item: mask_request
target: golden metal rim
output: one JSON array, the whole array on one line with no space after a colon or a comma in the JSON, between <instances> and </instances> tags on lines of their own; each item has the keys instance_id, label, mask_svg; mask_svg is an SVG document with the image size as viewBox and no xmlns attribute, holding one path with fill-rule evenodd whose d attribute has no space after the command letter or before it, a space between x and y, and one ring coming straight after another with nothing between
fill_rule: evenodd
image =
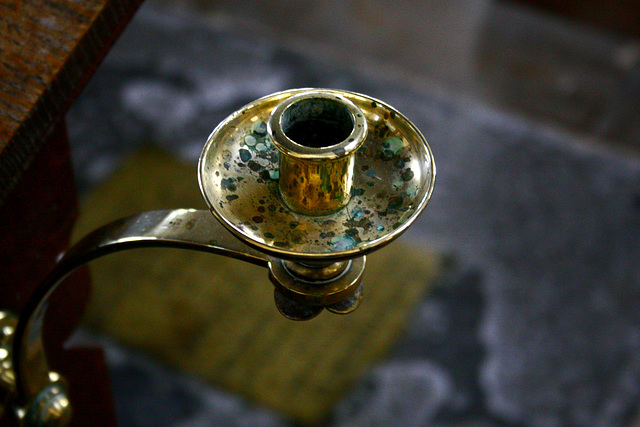
<instances>
[{"instance_id":1,"label":"golden metal rim","mask_svg":"<svg viewBox=\"0 0 640 427\"><path fill-rule=\"evenodd\" d=\"M267 123L267 132L275 146L283 153L293 157L315 161L335 159L349 155L357 150L366 139L367 127L366 120L361 110L347 98L341 95L322 90L309 90L290 96L278 105L271 114ZM293 105L303 100L317 98L338 101L347 108L352 121L352 130L346 138L338 143L319 148L310 147L299 144L288 137L282 126L282 120L286 111Z\"/></svg>"}]
</instances>

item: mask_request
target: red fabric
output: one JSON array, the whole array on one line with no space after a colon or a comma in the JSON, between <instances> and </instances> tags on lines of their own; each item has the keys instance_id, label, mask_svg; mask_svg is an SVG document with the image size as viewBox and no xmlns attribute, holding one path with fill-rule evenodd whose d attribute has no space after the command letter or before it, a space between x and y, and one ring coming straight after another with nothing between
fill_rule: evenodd
<instances>
[{"instance_id":1,"label":"red fabric","mask_svg":"<svg viewBox=\"0 0 640 427\"><path fill-rule=\"evenodd\" d=\"M15 189L0 207L0 309L9 310L20 313L34 289L52 268L58 255L68 246L72 228L77 215L77 200L65 124L61 122L43 146ZM71 400L74 410L73 425L115 425L115 416L106 366L101 349L81 349L63 350L63 344L72 333L81 319L90 293L89 271L81 269L70 277L52 296L45 322L45 345L51 369L63 375L69 382Z\"/></svg>"}]
</instances>

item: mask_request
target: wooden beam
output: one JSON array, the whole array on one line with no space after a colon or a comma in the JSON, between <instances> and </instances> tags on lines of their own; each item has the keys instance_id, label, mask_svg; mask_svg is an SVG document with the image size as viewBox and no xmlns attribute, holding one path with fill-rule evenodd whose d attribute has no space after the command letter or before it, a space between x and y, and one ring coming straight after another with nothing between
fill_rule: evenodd
<instances>
[{"instance_id":1,"label":"wooden beam","mask_svg":"<svg viewBox=\"0 0 640 427\"><path fill-rule=\"evenodd\" d=\"M60 121L73 101L81 91L115 40L130 20L143 0L85 0L81 2L70 0L10 0L0 2L0 204L17 183L44 141Z\"/></svg>"}]
</instances>

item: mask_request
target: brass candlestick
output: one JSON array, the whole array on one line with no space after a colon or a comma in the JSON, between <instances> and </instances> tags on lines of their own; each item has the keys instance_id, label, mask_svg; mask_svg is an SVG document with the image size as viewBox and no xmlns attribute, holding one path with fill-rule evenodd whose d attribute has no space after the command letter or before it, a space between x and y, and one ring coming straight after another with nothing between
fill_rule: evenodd
<instances>
[{"instance_id":1,"label":"brass candlestick","mask_svg":"<svg viewBox=\"0 0 640 427\"><path fill-rule=\"evenodd\" d=\"M71 408L63 378L49 370L42 342L42 324L50 295L68 274L84 263L113 252L132 248L155 246L186 248L226 255L268 268L278 310L288 318L299 320L311 319L324 309L343 314L355 310L362 298L362 281L366 254L387 244L396 238L417 218L429 201L435 183L435 164L428 144L412 123L389 105L367 96L345 91L322 89L297 89L270 95L253 102L232 114L215 128L204 147L198 166L199 184L211 212L186 209L146 212L116 221L91 233L66 252L48 277L36 290L19 318L0 311L0 414L11 412L19 423L27 425L59 425L69 419Z\"/></svg>"}]
</instances>

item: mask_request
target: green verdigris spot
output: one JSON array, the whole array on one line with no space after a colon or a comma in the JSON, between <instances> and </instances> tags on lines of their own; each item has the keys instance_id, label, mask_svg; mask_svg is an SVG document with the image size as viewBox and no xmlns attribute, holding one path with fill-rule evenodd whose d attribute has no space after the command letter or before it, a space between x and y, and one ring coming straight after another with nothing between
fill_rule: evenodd
<instances>
[{"instance_id":1,"label":"green verdigris spot","mask_svg":"<svg viewBox=\"0 0 640 427\"><path fill-rule=\"evenodd\" d=\"M342 251L351 249L355 246L356 242L352 237L346 236L338 236L333 238L330 242L332 246L331 251Z\"/></svg>"},{"instance_id":2,"label":"green verdigris spot","mask_svg":"<svg viewBox=\"0 0 640 427\"><path fill-rule=\"evenodd\" d=\"M402 150L403 146L402 140L396 137L391 137L386 139L382 146L383 146L382 156L389 159L396 155Z\"/></svg>"}]
</instances>

